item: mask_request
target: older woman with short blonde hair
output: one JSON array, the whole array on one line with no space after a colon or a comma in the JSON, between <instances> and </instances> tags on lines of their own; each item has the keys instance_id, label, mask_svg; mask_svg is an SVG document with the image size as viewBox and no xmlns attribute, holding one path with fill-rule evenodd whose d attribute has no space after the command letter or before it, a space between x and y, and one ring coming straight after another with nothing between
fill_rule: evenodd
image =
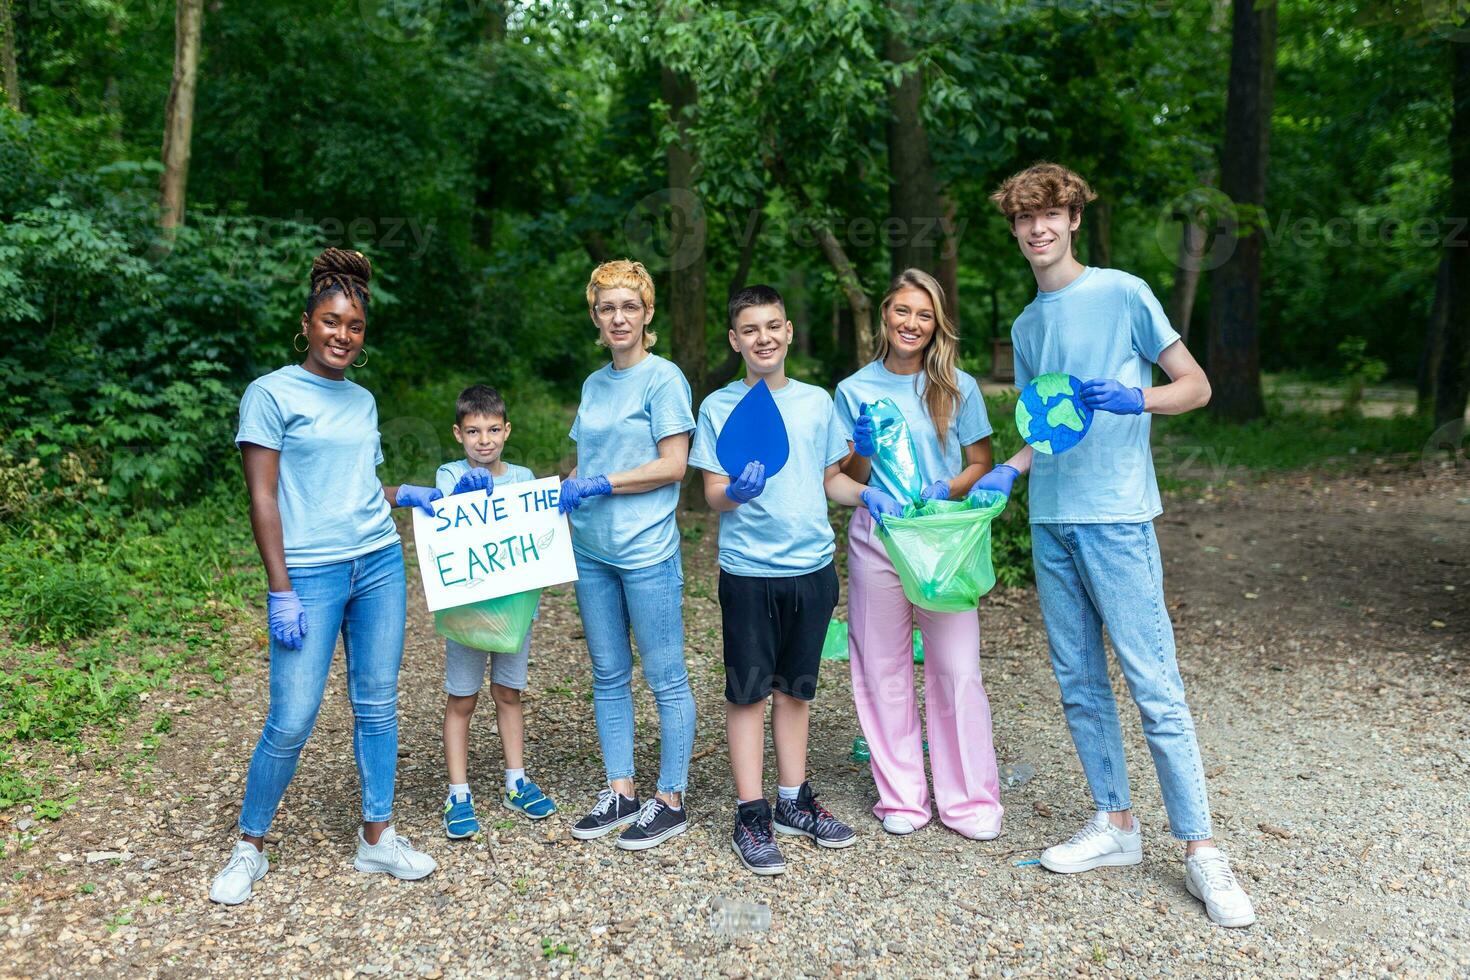
<instances>
[{"instance_id":1,"label":"older woman with short blonde hair","mask_svg":"<svg viewBox=\"0 0 1470 980\"><path fill-rule=\"evenodd\" d=\"M620 260L600 264L591 274L586 294L598 344L610 350L611 362L587 377L570 435L577 445L577 467L562 486L560 509L571 516L578 577L576 593L593 668L594 711L608 784L589 813L570 830L574 837L593 840L624 826L617 845L634 851L649 848L688 829L683 800L695 729L695 707L684 660L680 539L675 516L694 423L690 387L677 365L650 352L657 338L649 328L654 315L654 283L642 263ZM634 714L631 684L633 664L630 632L636 637L644 678L655 698L660 720L660 769L655 795L640 805L634 775Z\"/></svg>"}]
</instances>

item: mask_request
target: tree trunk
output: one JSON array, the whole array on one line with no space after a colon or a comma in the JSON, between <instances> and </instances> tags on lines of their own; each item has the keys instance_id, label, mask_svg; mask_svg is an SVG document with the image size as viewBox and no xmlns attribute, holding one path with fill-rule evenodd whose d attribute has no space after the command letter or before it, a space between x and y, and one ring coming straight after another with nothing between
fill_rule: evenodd
<instances>
[{"instance_id":1,"label":"tree trunk","mask_svg":"<svg viewBox=\"0 0 1470 980\"><path fill-rule=\"evenodd\" d=\"M177 228L183 224L188 173L203 10L203 0L176 0L176 43L172 84L167 103L162 155L165 170L161 179L161 225L166 240L171 242Z\"/></svg>"},{"instance_id":2,"label":"tree trunk","mask_svg":"<svg viewBox=\"0 0 1470 980\"><path fill-rule=\"evenodd\" d=\"M691 248L684 237L697 234L702 238L703 230L690 227L675 212L671 217L671 232L668 302L662 305L667 312L672 336L673 359L679 365L696 396L702 398L706 392L706 269L705 252L702 246ZM661 90L679 136L667 148L666 159L671 200L694 194L697 161L689 146L686 130L689 116L698 100L694 81L684 74L665 67L661 73Z\"/></svg>"},{"instance_id":3,"label":"tree trunk","mask_svg":"<svg viewBox=\"0 0 1470 980\"><path fill-rule=\"evenodd\" d=\"M923 94L923 78L919 70L909 67L889 92L889 116L886 129L890 176L889 189L890 217L895 219L896 230L886 237L890 252L892 273L896 275L904 269L918 267L932 274L936 271L938 221L941 216L926 135L920 116ZM903 65L912 59L912 52L900 37L890 36L885 43L885 57L896 65Z\"/></svg>"},{"instance_id":4,"label":"tree trunk","mask_svg":"<svg viewBox=\"0 0 1470 980\"><path fill-rule=\"evenodd\" d=\"M1451 183L1449 212L1457 238L1446 242L1449 271L1446 324L1435 402L1435 421L1437 426L1453 426L1449 431L1450 440L1457 446L1464 433L1464 415L1470 395L1470 232L1463 223L1470 219L1470 44L1451 42L1450 46L1453 69L1452 82L1453 110L1449 142ZM1470 29L1469 20L1463 27Z\"/></svg>"},{"instance_id":5,"label":"tree trunk","mask_svg":"<svg viewBox=\"0 0 1470 980\"><path fill-rule=\"evenodd\" d=\"M1200 278L1201 256L1208 240L1205 229L1188 214L1181 216L1182 231L1173 290L1170 299L1168 314L1171 323L1185 345L1188 345L1192 317Z\"/></svg>"},{"instance_id":6,"label":"tree trunk","mask_svg":"<svg viewBox=\"0 0 1470 980\"><path fill-rule=\"evenodd\" d=\"M1233 253L1212 275L1208 360L1214 393L1210 406L1213 415L1228 421L1244 422L1264 415L1259 366L1260 273L1263 237L1259 227L1263 217L1270 123L1273 102L1277 11L1274 1L1234 0L1225 138L1221 163L1221 189L1240 210L1238 236Z\"/></svg>"},{"instance_id":7,"label":"tree trunk","mask_svg":"<svg viewBox=\"0 0 1470 980\"><path fill-rule=\"evenodd\" d=\"M940 190L939 202L943 215L942 225L943 235L939 253L937 278L944 292L948 305L948 313L958 332L960 328L960 315L958 285L959 260L958 255L957 209L953 199L947 192Z\"/></svg>"},{"instance_id":8,"label":"tree trunk","mask_svg":"<svg viewBox=\"0 0 1470 980\"><path fill-rule=\"evenodd\" d=\"M18 113L22 111L13 12L13 0L0 0L0 60L3 64L3 86L8 107Z\"/></svg>"},{"instance_id":9,"label":"tree trunk","mask_svg":"<svg viewBox=\"0 0 1470 980\"><path fill-rule=\"evenodd\" d=\"M1447 248L1438 266L1435 291L1430 313L1428 318L1416 378L1418 412L1428 415L1432 413L1437 389L1438 374L1442 358L1448 318L1451 262Z\"/></svg>"},{"instance_id":10,"label":"tree trunk","mask_svg":"<svg viewBox=\"0 0 1470 980\"><path fill-rule=\"evenodd\" d=\"M1112 207L1110 201L1098 200L1087 208L1084 219L1087 229L1088 251L1088 264L1095 267L1108 268L1112 267L1111 250L1111 227Z\"/></svg>"},{"instance_id":11,"label":"tree trunk","mask_svg":"<svg viewBox=\"0 0 1470 980\"><path fill-rule=\"evenodd\" d=\"M825 223L813 220L812 227L818 244L832 268L846 300L851 313L854 351L858 365L865 365L873 359L876 350L873 331L871 302L840 242Z\"/></svg>"}]
</instances>

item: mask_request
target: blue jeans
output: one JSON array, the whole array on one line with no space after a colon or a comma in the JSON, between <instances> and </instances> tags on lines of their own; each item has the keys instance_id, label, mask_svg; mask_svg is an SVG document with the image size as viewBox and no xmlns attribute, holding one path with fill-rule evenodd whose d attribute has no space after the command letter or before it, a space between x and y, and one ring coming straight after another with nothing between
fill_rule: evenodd
<instances>
[{"instance_id":1,"label":"blue jeans","mask_svg":"<svg viewBox=\"0 0 1470 980\"><path fill-rule=\"evenodd\" d=\"M637 642L644 678L657 703L661 726L659 792L671 793L685 791L695 732L695 707L685 663L682 612L683 572L679 552L650 567L625 570L576 553L578 577L575 589L593 668L594 713L608 781L634 777L634 715L631 685L633 659L629 628Z\"/></svg>"},{"instance_id":2,"label":"blue jeans","mask_svg":"<svg viewBox=\"0 0 1470 980\"><path fill-rule=\"evenodd\" d=\"M1131 808L1123 742L1103 644L1105 626L1141 719L1173 835L1180 840L1201 840L1212 836L1203 770L1196 736L1177 663L1173 631L1164 599L1160 554L1152 523L1125 524L1032 524L1033 557L1039 597L1065 716L1097 809L1114 812Z\"/></svg>"},{"instance_id":3,"label":"blue jeans","mask_svg":"<svg viewBox=\"0 0 1470 980\"><path fill-rule=\"evenodd\" d=\"M263 837L270 826L319 712L339 633L345 650L348 692L354 715L353 745L361 785L363 821L388 821L392 814L398 743L397 684L403 648L406 605L405 574L401 545L395 544L349 561L289 569L289 577L305 608L308 623L300 651L287 649L272 639L270 655L270 703L267 717L249 767L240 822L242 834Z\"/></svg>"}]
</instances>

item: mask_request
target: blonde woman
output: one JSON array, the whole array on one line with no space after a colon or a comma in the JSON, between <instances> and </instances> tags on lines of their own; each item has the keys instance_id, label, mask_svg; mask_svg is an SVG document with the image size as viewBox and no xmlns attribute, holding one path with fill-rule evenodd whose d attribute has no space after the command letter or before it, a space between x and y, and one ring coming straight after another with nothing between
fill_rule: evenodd
<instances>
[{"instance_id":1,"label":"blonde woman","mask_svg":"<svg viewBox=\"0 0 1470 980\"><path fill-rule=\"evenodd\" d=\"M867 509L858 508L851 519L849 538L849 646L856 709L871 752L871 767L880 798L874 812L889 833L908 834L929 822L931 814L918 709L914 686L911 632L915 622L923 635L927 728L935 801L942 823L968 838L992 839L1000 834L1002 815L988 701L980 676L978 612L937 613L914 606L906 598ZM885 397L893 399L906 420L926 487L923 498L963 499L973 484L992 467L989 420L978 385L956 366L959 335L945 311L942 290L932 275L910 268L895 277L881 305L883 327L875 360L838 384L835 398L838 415L852 433L852 451L841 466L852 479L878 487L901 501L905 492L871 466L876 434L865 406Z\"/></svg>"},{"instance_id":2,"label":"blonde woman","mask_svg":"<svg viewBox=\"0 0 1470 980\"><path fill-rule=\"evenodd\" d=\"M683 574L675 513L694 428L690 386L675 364L650 352L656 338L648 328L654 314L654 283L642 263L619 259L596 267L586 290L590 316L612 362L587 377L570 435L577 445L577 467L562 485L560 509L571 516L577 573L576 593L593 668L594 711L608 784L589 813L570 830L577 839L594 839L623 827L617 846L633 850L647 849L688 830L683 800L695 729L695 707L684 658L682 612ZM634 714L631 686L633 663L630 632L636 637L643 674L657 704L660 721L660 769L655 796L640 804L634 779Z\"/></svg>"}]
</instances>

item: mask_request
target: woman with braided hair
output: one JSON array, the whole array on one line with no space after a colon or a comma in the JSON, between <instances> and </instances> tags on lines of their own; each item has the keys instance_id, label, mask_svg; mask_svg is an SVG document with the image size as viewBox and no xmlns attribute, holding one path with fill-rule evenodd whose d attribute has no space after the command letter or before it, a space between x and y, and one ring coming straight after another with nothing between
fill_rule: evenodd
<instances>
[{"instance_id":1,"label":"woman with braided hair","mask_svg":"<svg viewBox=\"0 0 1470 980\"><path fill-rule=\"evenodd\" d=\"M353 742L361 786L362 816L355 867L362 872L385 872L404 879L420 879L435 870L436 862L395 834L391 826L398 743L397 683L404 638L406 595L403 553L390 509L418 505L431 514L439 490L409 485L383 487L375 473L382 460L374 396L345 377L347 369L365 363L364 341L372 265L361 253L329 247L315 259L295 347L304 359L253 381L242 396L237 437L250 496L250 520L269 583L270 697L266 720L249 767L239 824L240 839L210 888L210 900L231 905L243 903L269 868L262 845L320 708L338 636L342 636L354 722Z\"/></svg>"}]
</instances>

